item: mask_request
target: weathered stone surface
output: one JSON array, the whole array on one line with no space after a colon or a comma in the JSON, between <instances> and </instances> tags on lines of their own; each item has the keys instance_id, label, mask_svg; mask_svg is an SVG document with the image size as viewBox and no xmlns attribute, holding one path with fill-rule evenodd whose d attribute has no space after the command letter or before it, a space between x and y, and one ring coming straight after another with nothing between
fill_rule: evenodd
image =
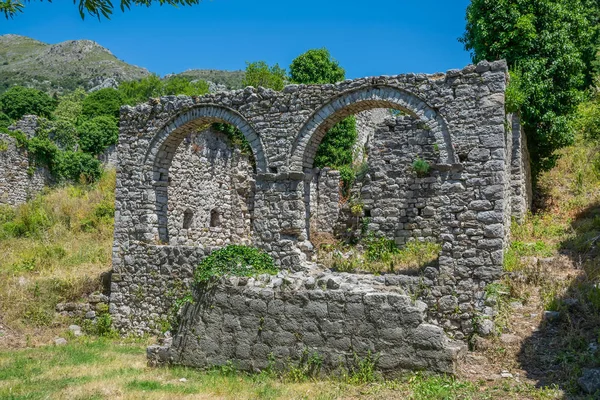
<instances>
[{"instance_id":1,"label":"weathered stone surface","mask_svg":"<svg viewBox=\"0 0 600 400\"><path fill-rule=\"evenodd\" d=\"M502 274L503 251L507 244L514 195L513 163L523 163L523 154L512 150L525 143L507 139L519 136L504 109L504 93L507 76L505 63L480 64L444 74L363 78L332 85L292 85L280 92L250 87L238 91L212 93L203 97L170 96L121 110L110 312L116 327L124 332L156 331L169 315L173 302L187 290L195 267L214 248L229 243L245 243L260 247L273 256L282 271L281 276L226 280L186 311L181 331L174 339L172 348L150 348L152 360L202 366L236 360L242 370L265 367L271 352L280 360L297 357L303 347L315 348L327 355L330 365L337 356L347 357L352 348L381 352L380 367L385 370L412 368L450 371L456 349L447 338L463 339L474 331L473 319L486 314L484 287ZM319 232L356 231L364 223L370 231L401 244L413 240L441 242L440 260L415 276L332 274L317 270L311 238L313 227ZM357 208L341 196L338 171L312 169L318 146L328 129L347 116L377 109L400 109L407 115L381 121L366 142L365 176L350 189ZM247 161L228 146L220 146L216 133L209 139L205 130L213 121L235 125L251 144L256 171L250 171ZM220 229L211 231L210 216L217 204L223 205ZM417 171L413 165L418 158L429 164L429 172ZM527 179L520 169L515 180ZM195 339L192 330L205 333Z\"/></svg>"},{"instance_id":2,"label":"weathered stone surface","mask_svg":"<svg viewBox=\"0 0 600 400\"><path fill-rule=\"evenodd\" d=\"M52 182L50 175L46 168L41 167L30 169L28 152L26 150L18 146L17 141L12 137L4 133L0 133L0 204L16 205L21 204L34 197L41 192L44 187ZM18 121L15 125L10 127L11 130L19 130L30 138L34 136L38 125L38 116L25 116L22 120Z\"/></svg>"},{"instance_id":3,"label":"weathered stone surface","mask_svg":"<svg viewBox=\"0 0 600 400\"><path fill-rule=\"evenodd\" d=\"M454 373L457 359L465 349L465 345L450 341L440 327L423 322L426 310L408 296L369 287L369 277L361 283L353 285L345 290L330 288L307 290L280 288L263 295L265 280L257 280L250 286L220 285L210 291L226 294L222 301L202 290L196 292L196 302L185 306L179 331L170 345L149 347L147 352L150 363L154 365L166 363L202 367L225 364L228 360L241 369L254 371L268 367L268 354L274 354L280 361L275 365L282 368L285 362L297 362L306 350L322 358L325 371L351 365L356 356L363 358L376 353L379 360L377 367L384 372L392 372L404 369L425 369L445 373ZM295 287L303 287L308 276L299 273L285 276ZM346 275L324 277L328 282L335 281L339 283L350 278ZM255 309L252 305L258 297L263 298L264 307Z\"/></svg>"}]
</instances>

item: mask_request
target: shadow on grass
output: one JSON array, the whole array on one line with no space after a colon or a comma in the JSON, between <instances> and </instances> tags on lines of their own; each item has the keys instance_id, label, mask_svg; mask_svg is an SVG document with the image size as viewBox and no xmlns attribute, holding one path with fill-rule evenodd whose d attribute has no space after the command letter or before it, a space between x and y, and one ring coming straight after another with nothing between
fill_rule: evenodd
<instances>
[{"instance_id":1,"label":"shadow on grass","mask_svg":"<svg viewBox=\"0 0 600 400\"><path fill-rule=\"evenodd\" d=\"M544 317L541 323L522 344L518 356L518 362L526 372L527 377L537 381L539 387L557 386L566 392L565 398L600 398L600 391L594 394L584 393L578 383L584 368L600 368L600 204L596 203L586 208L575 217L571 224L572 234L560 243L558 256L551 259L540 260L535 268L523 271L521 276L540 287L540 296L544 304Z\"/></svg>"}]
</instances>

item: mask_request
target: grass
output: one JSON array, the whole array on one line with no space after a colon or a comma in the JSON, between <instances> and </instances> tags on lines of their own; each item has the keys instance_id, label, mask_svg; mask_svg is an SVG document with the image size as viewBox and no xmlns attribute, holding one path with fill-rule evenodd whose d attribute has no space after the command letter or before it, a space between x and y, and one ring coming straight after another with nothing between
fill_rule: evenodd
<instances>
[{"instance_id":1,"label":"grass","mask_svg":"<svg viewBox=\"0 0 600 400\"><path fill-rule=\"evenodd\" d=\"M431 376L421 373L407 374L396 380L379 380L368 383L353 384L338 378L323 379L305 378L293 382L283 376L271 374L249 374L237 371L231 367L215 368L207 371L203 371L180 367L154 369L146 366L144 348L147 343L143 339L125 341L120 340L77 338L66 345L17 350L0 350L0 399L114 399L183 399L187 398L262 399L296 399L379 398L419 400L480 399L498 398L517 399L523 398L542 399L557 398L558 392L554 390L539 390L527 385L510 386L506 385L489 386L483 382L469 382L443 376Z\"/></svg>"},{"instance_id":2,"label":"grass","mask_svg":"<svg viewBox=\"0 0 600 400\"><path fill-rule=\"evenodd\" d=\"M29 336L35 341L43 342L54 336L53 327L58 321L54 312L55 305L60 302L81 300L88 294L100 289L99 274L110 269L114 206L114 172L108 172L95 186L87 187L78 185L65 187L51 191L13 210L6 207L0 208L0 252L2 256L0 263L0 321L19 337Z\"/></svg>"},{"instance_id":3,"label":"grass","mask_svg":"<svg viewBox=\"0 0 600 400\"><path fill-rule=\"evenodd\" d=\"M407 243L404 247L398 248L393 241L382 238L371 238L365 239L359 246L347 245L334 240L324 241L317 245L319 262L327 268L341 272L363 272L379 274L384 273L394 273L417 274L423 268L436 262L441 251L441 245L437 243L413 241Z\"/></svg>"},{"instance_id":4,"label":"grass","mask_svg":"<svg viewBox=\"0 0 600 400\"><path fill-rule=\"evenodd\" d=\"M557 321L541 321L535 334L529 333L519 348L511 350L497 342L488 355L497 359L499 364L521 368L542 385L556 384L572 395L579 393L577 379L581 376L583 368L600 367L600 352L596 350L600 344L600 259L597 244L600 233L600 171L598 167L599 152L597 148L579 139L574 146L564 149L556 167L541 176L539 182L538 213L528 216L522 225L513 224L512 233L513 241L505 257L504 268L507 273L503 281L490 289L498 306L496 322L500 332L519 332L524 320L510 304L517 301L541 314L545 311L556 311L560 313Z\"/></svg>"}]
</instances>

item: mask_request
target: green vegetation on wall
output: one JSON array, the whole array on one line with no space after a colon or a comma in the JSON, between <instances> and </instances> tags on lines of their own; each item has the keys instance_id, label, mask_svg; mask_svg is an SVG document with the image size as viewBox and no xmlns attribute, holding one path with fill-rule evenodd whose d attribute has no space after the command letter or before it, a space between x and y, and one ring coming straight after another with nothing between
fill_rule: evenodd
<instances>
[{"instance_id":1,"label":"green vegetation on wall","mask_svg":"<svg viewBox=\"0 0 600 400\"><path fill-rule=\"evenodd\" d=\"M262 274L276 274L278 271L271 256L257 248L239 245L228 245L228 246L213 252L201 262L195 271L194 276L196 284L204 284L224 276L245 276L243 277L256 276Z\"/></svg>"}]
</instances>

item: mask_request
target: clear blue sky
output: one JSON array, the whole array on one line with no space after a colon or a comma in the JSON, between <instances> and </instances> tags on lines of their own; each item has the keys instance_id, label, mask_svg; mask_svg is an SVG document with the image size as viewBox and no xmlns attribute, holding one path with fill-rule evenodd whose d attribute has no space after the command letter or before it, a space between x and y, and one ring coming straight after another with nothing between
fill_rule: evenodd
<instances>
[{"instance_id":1,"label":"clear blue sky","mask_svg":"<svg viewBox=\"0 0 600 400\"><path fill-rule=\"evenodd\" d=\"M47 43L54 43L75 39L91 39L110 49L118 58L162 75L192 68L233 70L245 68L245 62L261 60L287 68L294 57L311 48L326 47L346 70L348 78L409 72L434 72L463 67L470 62L470 57L457 40L464 30L464 16L469 0L373 0L367 1L343 0L206 0L198 6L176 8L156 5L149 8L136 8L124 13L117 8L111 20L98 21L88 16L81 22L77 8L71 0L56 0L52 3L28 2L24 13L8 21L0 20L0 34L11 33L25 35Z\"/></svg>"}]
</instances>

